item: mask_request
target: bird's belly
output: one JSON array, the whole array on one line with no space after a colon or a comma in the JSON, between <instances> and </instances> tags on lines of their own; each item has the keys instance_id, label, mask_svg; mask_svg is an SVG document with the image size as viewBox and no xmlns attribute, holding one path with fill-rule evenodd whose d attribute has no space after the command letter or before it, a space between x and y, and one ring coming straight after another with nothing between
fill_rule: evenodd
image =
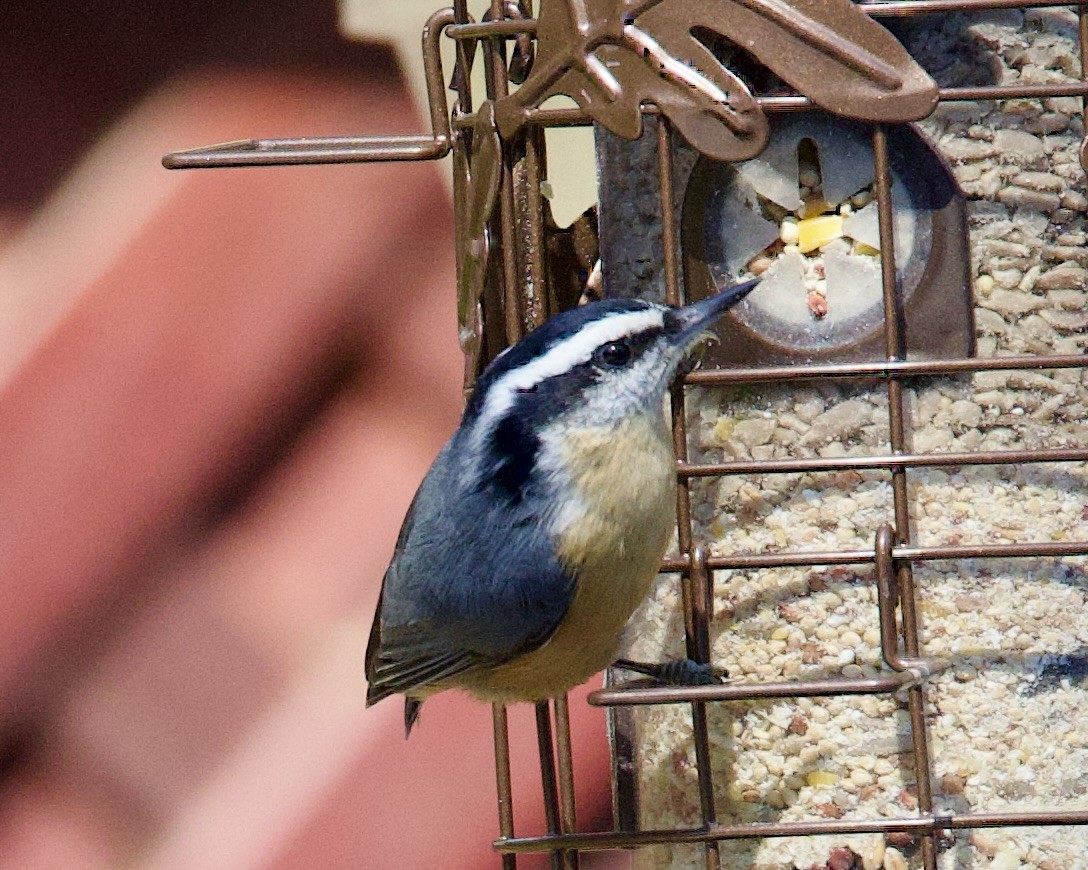
<instances>
[{"instance_id":1,"label":"bird's belly","mask_svg":"<svg viewBox=\"0 0 1088 870\"><path fill-rule=\"evenodd\" d=\"M557 537L557 555L576 578L575 594L569 609L552 636L541 647L497 667L467 675L463 685L487 701L538 700L564 692L608 666L615 659L627 621L649 592L675 525L675 466L671 448L651 421L635 420L620 425L625 431L582 432L567 439L566 448L579 454L571 466L581 470L574 478L582 508Z\"/></svg>"}]
</instances>

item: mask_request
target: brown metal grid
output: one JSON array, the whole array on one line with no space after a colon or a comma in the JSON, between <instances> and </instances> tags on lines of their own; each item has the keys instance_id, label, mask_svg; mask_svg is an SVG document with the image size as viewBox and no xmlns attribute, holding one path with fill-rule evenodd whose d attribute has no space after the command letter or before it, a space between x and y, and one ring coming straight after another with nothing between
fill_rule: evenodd
<instances>
[{"instance_id":1,"label":"brown metal grid","mask_svg":"<svg viewBox=\"0 0 1088 870\"><path fill-rule=\"evenodd\" d=\"M665 560L660 570L681 574L688 656L708 662L713 571L718 569L874 564L882 654L888 672L877 677L695 687L611 687L592 693L590 703L619 709L640 705L690 703L703 825L672 830L577 832L567 698L535 706L547 832L539 836L515 836L506 709L496 704L493 713L500 837L494 842L504 868L517 867L517 854L548 852L554 868L577 868L578 852L674 843L704 844L707 868L721 867L717 845L721 840L876 832L905 832L919 837L924 867L936 868L937 838L945 831L976 828L1088 824L1088 811L934 813L925 714L925 681L948 663L921 655L912 565L922 562L1013 557L1059 557L1088 555L1088 541L921 547L912 543L907 488L908 470L926 467L1088 461L1088 449L1076 448L915 454L906 452L908 429L903 393L905 385L920 378L985 371L1084 368L1087 360L1081 355L905 360L901 303L896 282L887 140L884 125L873 124L872 137L881 240L885 361L782 366L692 372L672 391L672 423L677 460L678 557ZM899 818L722 825L715 816L705 707L706 703L836 695L886 694L907 691L918 800L917 815ZM468 72L479 49L484 54L488 101L506 96L510 79L504 44L517 39L522 49L537 30L530 4L491 0L488 21L472 22L464 0L454 0L454 7L434 13L423 31L423 52L429 95L430 135L393 137L250 140L167 155L163 165L173 168L440 159L454 149L469 150L469 134L477 120ZM683 386L802 381L808 379L877 379L886 382L891 454L860 457L742 461L697 465L688 463ZM891 475L893 519L878 530L872 549L711 555L693 535L690 484L696 477L842 470L879 469ZM540 182L545 161L542 128L591 124L590 116L578 109L528 109L526 127L502 146L503 173L492 231L500 261L489 277L488 291L501 302L502 324L486 323L485 330L509 344L554 312L548 295ZM878 0L857 7L874 17L900 17L930 13L1074 5L1078 10L1082 81L1073 83L939 89L939 101L1088 96L1088 0L1024 3L998 0ZM652 104L643 106L643 116L655 119L667 302L681 305L679 232L676 225L670 125ZM456 105L450 118L438 41L444 35L456 41ZM800 111L813 106L803 95L758 97L763 111Z\"/></svg>"}]
</instances>

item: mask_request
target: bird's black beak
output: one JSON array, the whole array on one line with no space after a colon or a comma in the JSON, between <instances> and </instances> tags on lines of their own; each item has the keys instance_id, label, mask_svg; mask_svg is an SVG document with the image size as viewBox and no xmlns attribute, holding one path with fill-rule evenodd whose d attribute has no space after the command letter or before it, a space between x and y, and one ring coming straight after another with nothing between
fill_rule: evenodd
<instances>
[{"instance_id":1,"label":"bird's black beak","mask_svg":"<svg viewBox=\"0 0 1088 870\"><path fill-rule=\"evenodd\" d=\"M667 318L667 330L671 334L674 345L686 349L699 339L713 323L727 311L747 296L759 282L758 277L733 286L721 292L695 303L670 311Z\"/></svg>"}]
</instances>

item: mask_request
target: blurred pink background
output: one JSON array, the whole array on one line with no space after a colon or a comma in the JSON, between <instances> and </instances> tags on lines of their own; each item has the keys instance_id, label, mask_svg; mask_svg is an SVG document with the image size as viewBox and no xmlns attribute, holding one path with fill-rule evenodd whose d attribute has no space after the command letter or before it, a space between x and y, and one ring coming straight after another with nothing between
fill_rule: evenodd
<instances>
[{"instance_id":1,"label":"blurred pink background","mask_svg":"<svg viewBox=\"0 0 1088 870\"><path fill-rule=\"evenodd\" d=\"M172 4L6 0L0 12L0 286L0 868L470 868L499 866L489 844L497 834L489 708L451 694L429 701L410 743L403 740L399 700L364 711L363 650L382 574L414 488L460 416L462 362L455 338L452 213L440 175L446 163L168 172L158 162L166 151L252 136L357 135L421 131L424 125L386 48L345 42L337 35L334 3L186 1ZM584 689L572 697L581 828L610 826L604 716L584 704ZM531 709L513 708L516 831L542 831ZM622 856L586 856L583 867L627 866Z\"/></svg>"}]
</instances>

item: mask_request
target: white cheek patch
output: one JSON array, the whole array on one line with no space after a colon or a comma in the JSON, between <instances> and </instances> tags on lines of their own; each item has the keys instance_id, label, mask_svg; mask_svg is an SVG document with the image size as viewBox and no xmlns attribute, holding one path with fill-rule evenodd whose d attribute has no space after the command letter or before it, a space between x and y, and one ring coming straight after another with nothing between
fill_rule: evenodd
<instances>
[{"instance_id":1,"label":"white cheek patch","mask_svg":"<svg viewBox=\"0 0 1088 870\"><path fill-rule=\"evenodd\" d=\"M664 311L657 307L609 315L585 325L580 331L560 341L542 355L521 366L506 373L492 384L479 416L478 431L484 434L514 404L518 392L530 389L544 381L570 370L588 361L599 346L651 328L663 328Z\"/></svg>"},{"instance_id":2,"label":"white cheek patch","mask_svg":"<svg viewBox=\"0 0 1088 870\"><path fill-rule=\"evenodd\" d=\"M572 479L567 449L571 430L565 423L560 422L540 432L541 448L538 459L538 469L549 494L549 503L555 508L544 517L546 531L553 537L559 537L584 520L588 507L581 492Z\"/></svg>"},{"instance_id":3,"label":"white cheek patch","mask_svg":"<svg viewBox=\"0 0 1088 870\"><path fill-rule=\"evenodd\" d=\"M581 494L572 487L567 487L565 492L561 494L560 508L549 518L548 532L555 538L560 537L573 527L582 522L588 512L588 508Z\"/></svg>"}]
</instances>

